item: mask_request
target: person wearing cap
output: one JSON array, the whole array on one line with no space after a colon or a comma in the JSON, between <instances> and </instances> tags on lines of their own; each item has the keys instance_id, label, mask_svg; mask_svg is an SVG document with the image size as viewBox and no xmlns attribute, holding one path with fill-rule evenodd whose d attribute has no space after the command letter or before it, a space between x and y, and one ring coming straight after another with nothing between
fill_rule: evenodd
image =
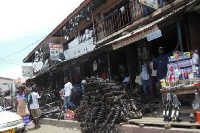
<instances>
[{"instance_id":1,"label":"person wearing cap","mask_svg":"<svg viewBox=\"0 0 200 133\"><path fill-rule=\"evenodd\" d=\"M154 70L157 70L157 76L159 88L161 89L161 84L160 80L162 79L166 79L167 71L167 69L168 57L173 55L173 52L177 50L179 46L179 42L178 42L176 47L174 51L170 52L171 53L164 54L165 50L165 47L159 47L158 50L159 56L153 64L154 66L153 65Z\"/></svg>"}]
</instances>

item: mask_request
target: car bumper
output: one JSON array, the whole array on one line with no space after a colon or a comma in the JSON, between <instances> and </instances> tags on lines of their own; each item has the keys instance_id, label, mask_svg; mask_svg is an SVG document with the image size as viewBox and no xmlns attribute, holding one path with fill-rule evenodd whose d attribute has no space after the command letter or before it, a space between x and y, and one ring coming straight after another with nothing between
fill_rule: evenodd
<instances>
[{"instance_id":1,"label":"car bumper","mask_svg":"<svg viewBox=\"0 0 200 133\"><path fill-rule=\"evenodd\" d=\"M5 131L11 129L15 129L16 132L24 130L26 127L25 123L20 123L20 124L13 126L1 129L0 128L0 132Z\"/></svg>"}]
</instances>

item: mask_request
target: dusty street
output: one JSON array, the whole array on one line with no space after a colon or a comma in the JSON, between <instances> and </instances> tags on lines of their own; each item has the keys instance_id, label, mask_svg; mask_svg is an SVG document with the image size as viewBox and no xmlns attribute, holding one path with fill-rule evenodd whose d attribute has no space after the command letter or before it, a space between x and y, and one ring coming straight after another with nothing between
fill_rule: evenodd
<instances>
[{"instance_id":1,"label":"dusty street","mask_svg":"<svg viewBox=\"0 0 200 133\"><path fill-rule=\"evenodd\" d=\"M60 127L49 125L41 124L41 128L37 129L34 129L34 124L30 124L32 125L28 126L28 133L61 133L59 132L64 133L81 133L81 131L77 129L73 128L75 129L72 129Z\"/></svg>"}]
</instances>

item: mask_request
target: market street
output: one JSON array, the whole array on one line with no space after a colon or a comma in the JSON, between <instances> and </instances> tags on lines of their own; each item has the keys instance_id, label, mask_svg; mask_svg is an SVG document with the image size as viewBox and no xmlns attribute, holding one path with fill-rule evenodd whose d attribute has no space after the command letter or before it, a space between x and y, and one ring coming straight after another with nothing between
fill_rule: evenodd
<instances>
[{"instance_id":1,"label":"market street","mask_svg":"<svg viewBox=\"0 0 200 133\"><path fill-rule=\"evenodd\" d=\"M1 18L0 31L0 44L1 48L0 57L0 133L30 132L35 133L56 133L60 132L73 133L128 133L200 133L200 12L200 0L78 0L70 1L65 0L47 1L30 0L30 1L23 0L11 1L13 0L0 1L0 14Z\"/></svg>"},{"instance_id":2,"label":"market street","mask_svg":"<svg viewBox=\"0 0 200 133\"><path fill-rule=\"evenodd\" d=\"M49 125L42 124L41 126L42 127L38 129L34 129L34 124L30 124L32 125L28 126L28 132L31 133L62 133L60 132L65 133L81 133L81 131L78 131L80 130L74 128L72 129L60 127Z\"/></svg>"}]
</instances>

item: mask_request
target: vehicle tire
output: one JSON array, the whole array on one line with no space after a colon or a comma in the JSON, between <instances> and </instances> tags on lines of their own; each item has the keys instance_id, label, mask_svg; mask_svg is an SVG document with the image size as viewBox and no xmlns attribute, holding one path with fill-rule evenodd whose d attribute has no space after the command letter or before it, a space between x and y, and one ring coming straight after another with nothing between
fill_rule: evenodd
<instances>
[{"instance_id":1,"label":"vehicle tire","mask_svg":"<svg viewBox=\"0 0 200 133\"><path fill-rule=\"evenodd\" d=\"M15 132L18 133L25 133L25 129L24 129L20 131Z\"/></svg>"}]
</instances>

